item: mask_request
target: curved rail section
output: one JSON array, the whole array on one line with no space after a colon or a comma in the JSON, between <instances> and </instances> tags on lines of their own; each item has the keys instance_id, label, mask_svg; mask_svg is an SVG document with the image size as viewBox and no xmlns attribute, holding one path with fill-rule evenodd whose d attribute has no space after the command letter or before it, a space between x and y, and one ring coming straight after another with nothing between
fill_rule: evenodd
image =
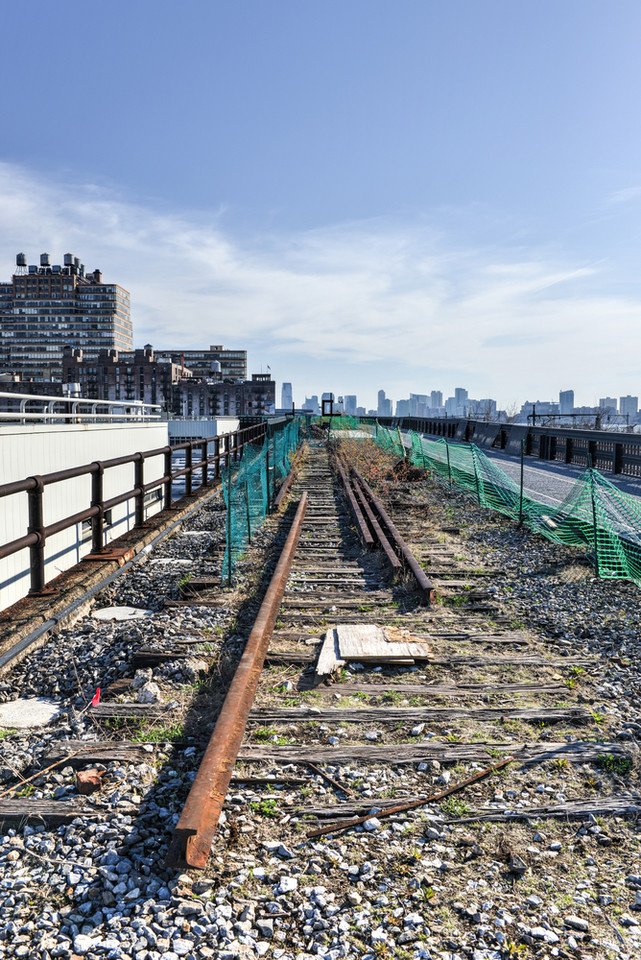
<instances>
[{"instance_id":1,"label":"curved rail section","mask_svg":"<svg viewBox=\"0 0 641 960\"><path fill-rule=\"evenodd\" d=\"M307 493L303 493L284 547L226 697L206 751L176 827L165 863L169 867L188 866L203 869L206 864L257 687L264 660L283 596L304 519L307 503Z\"/></svg>"}]
</instances>

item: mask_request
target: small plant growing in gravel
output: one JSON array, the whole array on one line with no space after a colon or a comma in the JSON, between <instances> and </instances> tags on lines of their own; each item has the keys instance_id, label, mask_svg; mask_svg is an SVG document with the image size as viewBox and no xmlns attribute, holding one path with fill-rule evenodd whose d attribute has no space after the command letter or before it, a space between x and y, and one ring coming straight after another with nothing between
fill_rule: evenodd
<instances>
[{"instance_id":1,"label":"small plant growing in gravel","mask_svg":"<svg viewBox=\"0 0 641 960\"><path fill-rule=\"evenodd\" d=\"M278 816L278 811L276 801L275 799L266 799L264 800L258 801L251 803L251 808L262 816L270 818L274 818Z\"/></svg>"},{"instance_id":2,"label":"small plant growing in gravel","mask_svg":"<svg viewBox=\"0 0 641 960\"><path fill-rule=\"evenodd\" d=\"M180 740L183 736L183 728L181 723L165 724L156 726L147 724L143 721L140 721L137 730L131 733L130 740L138 742L171 742Z\"/></svg>"},{"instance_id":3,"label":"small plant growing in gravel","mask_svg":"<svg viewBox=\"0 0 641 960\"><path fill-rule=\"evenodd\" d=\"M271 737L275 735L275 731L271 728L267 727L260 727L254 731L254 739L260 742L268 742Z\"/></svg>"},{"instance_id":4,"label":"small plant growing in gravel","mask_svg":"<svg viewBox=\"0 0 641 960\"><path fill-rule=\"evenodd\" d=\"M34 793L35 787L33 783L28 783L23 788L14 791L14 797L27 797Z\"/></svg>"},{"instance_id":5,"label":"small plant growing in gravel","mask_svg":"<svg viewBox=\"0 0 641 960\"><path fill-rule=\"evenodd\" d=\"M595 724L600 725L604 723L606 719L604 715L597 711L592 711L592 716Z\"/></svg>"},{"instance_id":6,"label":"small plant growing in gravel","mask_svg":"<svg viewBox=\"0 0 641 960\"><path fill-rule=\"evenodd\" d=\"M451 797L444 800L441 804L441 811L452 817L463 816L470 812L470 806L465 802L457 798Z\"/></svg>"},{"instance_id":7,"label":"small plant growing in gravel","mask_svg":"<svg viewBox=\"0 0 641 960\"><path fill-rule=\"evenodd\" d=\"M596 762L599 768L609 773L623 775L627 774L632 769L632 760L628 757L608 755L599 755Z\"/></svg>"}]
</instances>

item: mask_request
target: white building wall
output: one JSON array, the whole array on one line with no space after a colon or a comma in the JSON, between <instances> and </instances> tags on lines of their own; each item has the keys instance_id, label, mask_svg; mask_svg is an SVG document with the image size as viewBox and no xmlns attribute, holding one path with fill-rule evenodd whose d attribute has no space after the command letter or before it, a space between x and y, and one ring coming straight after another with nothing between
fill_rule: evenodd
<instances>
[{"instance_id":1,"label":"white building wall","mask_svg":"<svg viewBox=\"0 0 641 960\"><path fill-rule=\"evenodd\" d=\"M167 422L148 422L137 424L128 423L98 424L9 424L0 426L0 484L7 483L87 464L97 460L103 461L165 446L169 443ZM91 533L79 523L47 539L45 547L45 575L47 582L91 552ZM47 486L43 495L44 525L48 525L89 507L91 499L91 476L87 475ZM0 560L0 610L27 595L30 586L29 569L29 549ZM0 542L6 543L26 535L28 526L28 495L24 492L0 499ZM134 464L128 464L106 470L103 481L105 501L134 487ZM110 525L105 524L105 541L109 542L135 526L135 504L133 498L113 508ZM164 459L162 455L145 461L144 480L147 484L164 476ZM162 509L162 496L156 500L154 490L148 497L146 516L150 516Z\"/></svg>"},{"instance_id":2,"label":"white building wall","mask_svg":"<svg viewBox=\"0 0 641 960\"><path fill-rule=\"evenodd\" d=\"M181 418L173 419L168 421L170 443L175 444L201 438L212 438L227 433L235 432L239 426L239 419L232 417L185 419Z\"/></svg>"}]
</instances>

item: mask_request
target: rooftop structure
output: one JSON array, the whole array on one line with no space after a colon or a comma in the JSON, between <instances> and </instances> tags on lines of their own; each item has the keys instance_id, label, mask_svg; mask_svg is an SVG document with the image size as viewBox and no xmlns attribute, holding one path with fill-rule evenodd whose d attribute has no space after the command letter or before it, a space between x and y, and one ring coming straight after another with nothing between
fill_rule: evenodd
<instances>
[{"instance_id":1,"label":"rooftop structure","mask_svg":"<svg viewBox=\"0 0 641 960\"><path fill-rule=\"evenodd\" d=\"M220 374L223 380L247 380L247 350L225 350L222 345L211 345L209 349L191 350L161 349L157 351L159 357L170 357L172 362L182 364L192 371L194 378L209 379L214 374Z\"/></svg>"}]
</instances>

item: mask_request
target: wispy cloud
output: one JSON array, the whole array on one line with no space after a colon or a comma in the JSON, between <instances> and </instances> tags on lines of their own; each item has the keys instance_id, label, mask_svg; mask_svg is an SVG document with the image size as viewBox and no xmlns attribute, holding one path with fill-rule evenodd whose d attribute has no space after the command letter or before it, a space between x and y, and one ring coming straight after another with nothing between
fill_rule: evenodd
<instances>
[{"instance_id":1,"label":"wispy cloud","mask_svg":"<svg viewBox=\"0 0 641 960\"><path fill-rule=\"evenodd\" d=\"M633 186L631 187L622 189L614 193L608 198L610 203L616 204L621 203L627 203L640 197L641 197L641 186Z\"/></svg>"},{"instance_id":2,"label":"wispy cloud","mask_svg":"<svg viewBox=\"0 0 641 960\"><path fill-rule=\"evenodd\" d=\"M210 225L197 218L157 211L152 204L133 203L103 186L48 181L15 166L0 163L0 261L3 276L10 276L16 252L24 250L32 263L46 249L56 262L66 250L82 257L89 270L100 266L105 277L130 289L136 344L195 347L213 343L249 347L254 368L269 362L279 378L298 381L297 395L329 388L364 394L370 404L379 385L396 397L430 388L452 389L454 376L473 390L504 400L549 395L580 376L594 389L631 390L634 384L618 383L618 363L626 363L621 344L636 340L640 313L638 302L610 294L593 268L543 249L469 248L437 229L380 218L289 235L267 235L247 241L233 237L215 217ZM342 382L329 382L333 364L341 370Z\"/></svg>"}]
</instances>

